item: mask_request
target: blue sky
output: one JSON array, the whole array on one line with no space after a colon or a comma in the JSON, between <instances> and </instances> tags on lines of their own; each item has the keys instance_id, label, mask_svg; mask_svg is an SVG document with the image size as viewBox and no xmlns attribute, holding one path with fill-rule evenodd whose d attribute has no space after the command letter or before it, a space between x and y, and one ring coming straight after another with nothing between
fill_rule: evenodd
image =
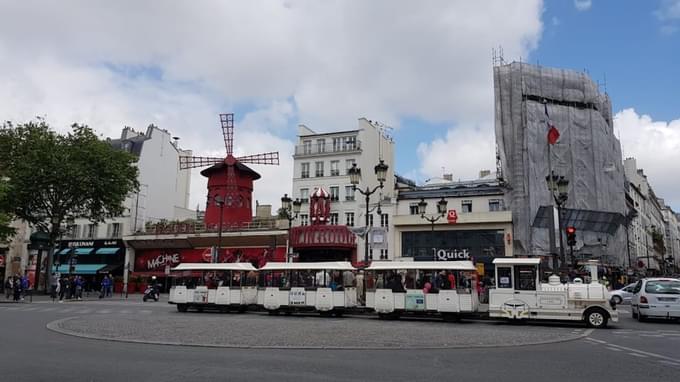
<instances>
[{"instance_id":1,"label":"blue sky","mask_svg":"<svg viewBox=\"0 0 680 382\"><path fill-rule=\"evenodd\" d=\"M362 116L394 127L397 172L420 182L446 172L458 179L473 179L480 169L494 169L492 48L502 46L506 61L519 60L549 66L587 71L595 81L605 81L625 155L637 157L658 194L680 211L680 180L667 174L677 173L680 156L680 108L678 62L680 51L680 0L619 1L589 0L456 1L448 0L421 2L398 0L351 1L333 0L321 2L299 0L214 2L211 7L200 7L190 1L149 1L119 0L102 7L96 1L76 0L53 2L26 0L20 2L0 1L0 12L5 20L0 26L0 113L1 119L22 122L43 114L56 129L67 130L71 122L87 123L105 136L118 136L124 125L143 130L152 122L181 138L180 145L201 156L223 155L218 113L236 113L235 152L240 155L279 150L283 159L279 167L257 166L263 177L256 185L255 196L261 203L278 204L282 193L291 193L292 153L299 122L317 131L353 130ZM197 172L192 173L191 207L204 203L206 182Z\"/></svg>"}]
</instances>

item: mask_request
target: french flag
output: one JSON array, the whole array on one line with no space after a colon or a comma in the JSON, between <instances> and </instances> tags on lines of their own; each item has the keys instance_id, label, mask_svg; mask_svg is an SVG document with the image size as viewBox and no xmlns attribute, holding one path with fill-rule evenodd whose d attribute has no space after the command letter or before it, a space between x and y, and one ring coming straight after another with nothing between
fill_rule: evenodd
<instances>
[{"instance_id":1,"label":"french flag","mask_svg":"<svg viewBox=\"0 0 680 382\"><path fill-rule=\"evenodd\" d=\"M560 136L559 130L556 128L554 124L550 119L547 107L547 103L544 103L545 113L545 114L547 118L547 123L548 131L547 138L548 144L552 145L556 144L556 143Z\"/></svg>"}]
</instances>

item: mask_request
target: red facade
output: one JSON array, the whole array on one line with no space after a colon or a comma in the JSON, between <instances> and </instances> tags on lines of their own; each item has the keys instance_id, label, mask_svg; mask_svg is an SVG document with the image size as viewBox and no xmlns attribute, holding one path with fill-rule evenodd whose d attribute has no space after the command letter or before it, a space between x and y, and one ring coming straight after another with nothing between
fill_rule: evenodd
<instances>
[{"instance_id":1,"label":"red facade","mask_svg":"<svg viewBox=\"0 0 680 382\"><path fill-rule=\"evenodd\" d=\"M134 271L151 274L160 273L164 272L166 266L174 267L181 263L207 263L211 262L211 248L196 248L192 249L160 249L136 250ZM285 261L285 246L273 248L221 248L218 262L222 263L231 262L250 262L260 267L269 262L278 262Z\"/></svg>"},{"instance_id":2,"label":"red facade","mask_svg":"<svg viewBox=\"0 0 680 382\"><path fill-rule=\"evenodd\" d=\"M229 157L225 162L213 166L200 173L208 178L208 191L206 209L204 220L208 228L218 227L220 223L220 211L222 215L222 227L239 227L252 221L252 203L253 181L261 176L251 169ZM218 196L224 201L221 207L216 201Z\"/></svg>"}]
</instances>

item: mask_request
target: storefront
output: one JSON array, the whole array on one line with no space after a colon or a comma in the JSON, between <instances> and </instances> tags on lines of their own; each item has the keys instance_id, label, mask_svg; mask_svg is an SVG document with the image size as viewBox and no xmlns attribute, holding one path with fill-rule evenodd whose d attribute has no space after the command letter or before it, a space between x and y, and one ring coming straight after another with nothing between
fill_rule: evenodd
<instances>
[{"instance_id":1,"label":"storefront","mask_svg":"<svg viewBox=\"0 0 680 382\"><path fill-rule=\"evenodd\" d=\"M445 261L470 260L477 265L479 271L493 272L493 258L506 256L505 230L448 230L446 231L414 231L401 233L401 240L402 256L417 261Z\"/></svg>"},{"instance_id":2,"label":"storefront","mask_svg":"<svg viewBox=\"0 0 680 382\"><path fill-rule=\"evenodd\" d=\"M81 275L95 288L101 278L108 274L115 279L122 277L125 254L125 246L122 240L73 240L69 241L61 241L54 257L54 265L52 271L62 274Z\"/></svg>"}]
</instances>

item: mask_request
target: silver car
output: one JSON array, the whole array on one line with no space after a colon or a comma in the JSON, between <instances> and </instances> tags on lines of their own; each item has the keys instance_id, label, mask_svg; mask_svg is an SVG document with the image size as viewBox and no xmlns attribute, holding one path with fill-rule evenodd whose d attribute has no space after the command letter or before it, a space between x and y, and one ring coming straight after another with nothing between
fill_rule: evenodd
<instances>
[{"instance_id":1,"label":"silver car","mask_svg":"<svg viewBox=\"0 0 680 382\"><path fill-rule=\"evenodd\" d=\"M635 287L636 283L633 283L628 285L623 288L609 292L612 295L611 299L614 303L618 305L623 304L630 304L632 299L634 287Z\"/></svg>"},{"instance_id":2,"label":"silver car","mask_svg":"<svg viewBox=\"0 0 680 382\"><path fill-rule=\"evenodd\" d=\"M680 318L680 279L666 278L647 278L637 282L635 285L631 302L632 308L632 316L640 321L650 317L661 318Z\"/></svg>"}]
</instances>

